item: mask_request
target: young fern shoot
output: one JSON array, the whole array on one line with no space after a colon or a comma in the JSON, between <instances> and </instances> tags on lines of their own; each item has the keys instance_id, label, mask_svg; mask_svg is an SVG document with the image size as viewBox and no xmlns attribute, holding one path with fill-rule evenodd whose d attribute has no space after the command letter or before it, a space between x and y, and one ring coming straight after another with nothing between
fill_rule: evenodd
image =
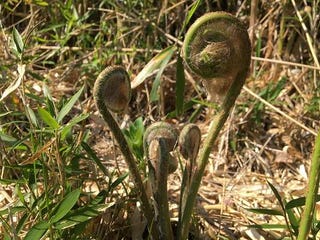
<instances>
[{"instance_id":1,"label":"young fern shoot","mask_svg":"<svg viewBox=\"0 0 320 240\"><path fill-rule=\"evenodd\" d=\"M155 224L159 233L159 239L169 240L173 240L173 234L170 220L168 199L167 192L167 184L168 174L173 173L177 168L177 160L169 153L175 149L178 137L177 131L171 124L164 122L156 122L148 127L144 135L144 148L148 163L149 175L149 179L153 196L155 202L154 206L155 210Z\"/></svg>"},{"instance_id":2,"label":"young fern shoot","mask_svg":"<svg viewBox=\"0 0 320 240\"><path fill-rule=\"evenodd\" d=\"M247 31L243 24L235 17L230 14L223 12L213 12L204 15L197 20L187 31L183 45L183 56L186 63L193 73L199 76L207 90L209 100L223 99L220 109L214 117L210 125L209 131L196 162L197 167L193 175L190 185L190 189L187 195L184 210L178 224L178 239L186 239L188 234L191 216L196 197L205 168L208 162L210 152L217 138L219 133L228 117L229 113L242 89L250 64L251 45Z\"/></svg>"},{"instance_id":3,"label":"young fern shoot","mask_svg":"<svg viewBox=\"0 0 320 240\"><path fill-rule=\"evenodd\" d=\"M108 67L100 73L95 83L93 94L96 105L101 115L113 134L125 159L134 182L140 194L139 198L140 198L143 211L150 225L153 221L153 212L148 199L139 170L138 169L135 160L126 140L121 130L109 110L109 109L114 112L120 112L126 109L131 97L130 77L124 68L120 66L111 66ZM157 234L149 224L154 239L158 239Z\"/></svg>"}]
</instances>

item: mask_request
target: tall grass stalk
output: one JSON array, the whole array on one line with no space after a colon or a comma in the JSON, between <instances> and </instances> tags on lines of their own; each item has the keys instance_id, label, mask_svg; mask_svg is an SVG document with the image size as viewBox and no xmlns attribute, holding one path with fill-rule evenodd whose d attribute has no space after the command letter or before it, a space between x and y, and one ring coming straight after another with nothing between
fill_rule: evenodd
<instances>
[{"instance_id":1,"label":"tall grass stalk","mask_svg":"<svg viewBox=\"0 0 320 240\"><path fill-rule=\"evenodd\" d=\"M297 240L303 240L307 239L310 231L313 220L315 208L316 199L318 192L320 176L320 132L319 132L315 142L315 146L311 161L309 180L308 184L308 188L306 198L306 202L305 207L300 224L299 228L299 232Z\"/></svg>"}]
</instances>

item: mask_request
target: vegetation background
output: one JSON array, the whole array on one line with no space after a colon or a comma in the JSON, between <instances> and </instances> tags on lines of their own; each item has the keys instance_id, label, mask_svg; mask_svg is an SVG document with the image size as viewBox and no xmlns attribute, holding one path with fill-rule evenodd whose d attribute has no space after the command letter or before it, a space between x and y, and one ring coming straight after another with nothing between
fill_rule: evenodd
<instances>
[{"instance_id":1,"label":"vegetation background","mask_svg":"<svg viewBox=\"0 0 320 240\"><path fill-rule=\"evenodd\" d=\"M0 163L1 170L0 189L0 239L19 239L44 235L50 239L129 239L143 229L135 224L140 223L135 202L136 196L135 189L130 182L125 164L113 139L98 114L92 98L92 87L97 76L106 66L117 64L125 67L133 79L155 55L173 44L181 45L184 36L179 37L185 18L195 1L181 0L160 1L144 0L91 1L87 0L5 0L0 3ZM304 196L310 158L316 133L319 129L320 99L319 77L320 21L319 0L282 0L274 1L260 0L242 1L202 0L192 18L190 24L198 17L209 11L226 11L235 15L247 25L252 44L252 65L246 84L212 154L208 168L200 189L195 218L202 239L277 239L290 236L283 217L270 212L263 214L249 212L246 208L280 208L266 180L276 187L283 198L288 200ZM176 55L166 67L162 75L159 93L160 98L152 98L151 92L154 74L133 92L132 100L125 114L117 114L116 118L126 134L142 169L143 161L141 138L145 127L156 120L164 119L180 127L184 122L193 121L199 125L205 138L210 119L206 114L212 106L206 103L204 90L199 80L186 72L185 110L181 116L175 115L175 75ZM176 216L181 172L178 171L169 181L172 216ZM272 222L274 229L265 229L263 225ZM247 225L255 225L261 228L251 228Z\"/></svg>"}]
</instances>

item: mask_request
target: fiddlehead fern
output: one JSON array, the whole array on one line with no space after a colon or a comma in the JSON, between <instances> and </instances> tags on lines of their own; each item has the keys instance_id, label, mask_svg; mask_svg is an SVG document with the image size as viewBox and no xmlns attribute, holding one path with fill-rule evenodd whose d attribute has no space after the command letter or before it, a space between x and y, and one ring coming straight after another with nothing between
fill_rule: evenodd
<instances>
[{"instance_id":1,"label":"fiddlehead fern","mask_svg":"<svg viewBox=\"0 0 320 240\"><path fill-rule=\"evenodd\" d=\"M176 129L171 124L163 122L157 122L148 127L144 135L144 149L147 157L149 172L149 178L155 202L155 215L156 224L158 227L160 239L173 240L173 235L170 221L167 191L167 180L168 174L175 171L177 167L177 160L169 153L174 150L178 139L178 134Z\"/></svg>"},{"instance_id":2,"label":"fiddlehead fern","mask_svg":"<svg viewBox=\"0 0 320 240\"><path fill-rule=\"evenodd\" d=\"M225 95L234 81L237 81L239 85L243 84L244 79L237 76L242 73L246 74L250 63L250 58L251 48L247 32L241 22L233 16L224 12L212 12L204 15L195 22L189 29L186 35L183 46L183 54L185 61L191 70L202 79L203 83L207 89L210 98L220 97Z\"/></svg>"},{"instance_id":3,"label":"fiddlehead fern","mask_svg":"<svg viewBox=\"0 0 320 240\"><path fill-rule=\"evenodd\" d=\"M196 164L196 159L199 151L201 139L201 132L199 127L195 124L190 123L185 125L181 131L179 137L179 141L178 141L180 149L179 149L181 154L186 161L183 176L181 187L180 205L179 216L181 217L185 208L186 199L189 191L192 178L194 172L197 167Z\"/></svg>"},{"instance_id":4,"label":"fiddlehead fern","mask_svg":"<svg viewBox=\"0 0 320 240\"><path fill-rule=\"evenodd\" d=\"M153 159L150 153L152 141L156 139L163 138L167 144L167 148L168 152L172 152L175 147L177 143L178 136L178 132L177 131L171 124L164 122L156 122L148 127L144 135L144 147L147 158L148 160ZM177 169L178 165L177 160L170 155L169 154L168 169L168 174L172 173Z\"/></svg>"},{"instance_id":5,"label":"fiddlehead fern","mask_svg":"<svg viewBox=\"0 0 320 240\"><path fill-rule=\"evenodd\" d=\"M124 111L130 101L131 95L130 79L128 74L125 69L120 66L110 66L103 70L99 75L95 83L93 93L94 91L94 96L97 104L103 104L109 109L114 112L120 112ZM100 111L102 105L97 105Z\"/></svg>"},{"instance_id":6,"label":"fiddlehead fern","mask_svg":"<svg viewBox=\"0 0 320 240\"><path fill-rule=\"evenodd\" d=\"M250 63L251 44L246 29L238 19L228 13L220 12L215 12L206 14L198 19L190 28L186 35L183 46L183 54L185 61L191 70L201 78L208 92L209 101L218 95L220 99L223 95L223 101L219 110L212 120L207 137L204 143L196 162L197 168L193 175L191 182L184 209L178 225L178 239L186 239L188 233L191 216L196 197L205 168L208 162L209 156L214 143L228 116L231 109L234 105L235 101L241 90L246 78Z\"/></svg>"},{"instance_id":7,"label":"fiddlehead fern","mask_svg":"<svg viewBox=\"0 0 320 240\"><path fill-rule=\"evenodd\" d=\"M127 164L135 184L140 193L140 199L142 203L142 208L149 224L153 223L153 212L148 199L140 174L135 162L135 160L132 154L125 138L121 130L108 109L117 112L123 111L127 106L130 100L131 94L130 82L128 74L125 69L119 66L111 66L113 67L108 67L99 74L95 83L93 95L97 107L100 113L112 132L117 142ZM157 234L151 226L150 226L154 239L158 239Z\"/></svg>"}]
</instances>

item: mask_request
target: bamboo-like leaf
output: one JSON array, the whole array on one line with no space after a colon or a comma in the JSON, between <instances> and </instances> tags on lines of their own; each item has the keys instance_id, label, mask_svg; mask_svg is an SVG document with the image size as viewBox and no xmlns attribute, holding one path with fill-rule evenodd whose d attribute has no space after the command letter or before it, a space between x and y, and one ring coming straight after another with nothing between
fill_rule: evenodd
<instances>
[{"instance_id":1,"label":"bamboo-like leaf","mask_svg":"<svg viewBox=\"0 0 320 240\"><path fill-rule=\"evenodd\" d=\"M63 141L66 137L68 133L71 129L74 126L78 123L84 120L90 116L90 114L86 113L88 114L82 114L78 116L75 117L67 123L68 124L64 126L61 131L61 138Z\"/></svg>"},{"instance_id":2,"label":"bamboo-like leaf","mask_svg":"<svg viewBox=\"0 0 320 240\"><path fill-rule=\"evenodd\" d=\"M125 173L123 174L117 178L114 182L111 183L110 188L110 189L114 189L115 188L121 183L122 183L129 174L127 173Z\"/></svg>"},{"instance_id":3,"label":"bamboo-like leaf","mask_svg":"<svg viewBox=\"0 0 320 240\"><path fill-rule=\"evenodd\" d=\"M95 205L103 203L108 195L108 192L105 190L101 190L103 191L99 192L97 196L91 201L90 200L90 205Z\"/></svg>"},{"instance_id":4,"label":"bamboo-like leaf","mask_svg":"<svg viewBox=\"0 0 320 240\"><path fill-rule=\"evenodd\" d=\"M305 202L306 198L304 197L299 197L301 198L294 199L288 202L285 206L285 208L286 210L294 208L301 207L305 205ZM317 195L316 200L316 202L319 202L320 200L320 195Z\"/></svg>"},{"instance_id":5,"label":"bamboo-like leaf","mask_svg":"<svg viewBox=\"0 0 320 240\"><path fill-rule=\"evenodd\" d=\"M57 222L69 213L69 212L76 203L78 201L81 191L80 189L77 189L73 191L69 193L68 193L55 210L55 213L50 220L51 223L53 223Z\"/></svg>"},{"instance_id":6,"label":"bamboo-like leaf","mask_svg":"<svg viewBox=\"0 0 320 240\"><path fill-rule=\"evenodd\" d=\"M184 110L184 98L185 80L184 69L182 57L179 55L178 55L176 71L176 102L175 100L176 108L176 112L178 116L182 114Z\"/></svg>"},{"instance_id":7,"label":"bamboo-like leaf","mask_svg":"<svg viewBox=\"0 0 320 240\"><path fill-rule=\"evenodd\" d=\"M163 67L167 64L163 64L164 61L168 62L170 59L173 53L176 49L176 47L174 46L170 46L162 51L150 60L148 63L135 78L131 83L131 88L133 88L133 89L137 87L142 83L144 82L144 80L154 73L157 70L161 67L163 66Z\"/></svg>"},{"instance_id":8,"label":"bamboo-like leaf","mask_svg":"<svg viewBox=\"0 0 320 240\"><path fill-rule=\"evenodd\" d=\"M109 208L114 205L113 201L112 203L87 206L77 209L66 216L58 222L54 224L54 228L59 230L68 228L87 221L97 216L103 212L108 208Z\"/></svg>"},{"instance_id":9,"label":"bamboo-like leaf","mask_svg":"<svg viewBox=\"0 0 320 240\"><path fill-rule=\"evenodd\" d=\"M22 38L20 34L15 27L14 29L13 27L13 31L12 33L15 49L20 56L23 52L24 48L24 44Z\"/></svg>"},{"instance_id":10,"label":"bamboo-like leaf","mask_svg":"<svg viewBox=\"0 0 320 240\"><path fill-rule=\"evenodd\" d=\"M7 143L12 144L16 142L17 140L17 139L11 136L4 133L5 132L0 131L0 140Z\"/></svg>"},{"instance_id":11,"label":"bamboo-like leaf","mask_svg":"<svg viewBox=\"0 0 320 240\"><path fill-rule=\"evenodd\" d=\"M0 216L4 217L9 214L13 214L14 215L18 213L26 210L27 209L23 206L15 206L17 207L7 208L6 208L0 211Z\"/></svg>"},{"instance_id":12,"label":"bamboo-like leaf","mask_svg":"<svg viewBox=\"0 0 320 240\"><path fill-rule=\"evenodd\" d=\"M0 102L4 100L8 95L17 89L20 85L22 81L25 74L25 71L26 65L22 64L18 64L17 70L18 72L18 76L17 80L16 80L10 84L8 88L4 91L0 99Z\"/></svg>"},{"instance_id":13,"label":"bamboo-like leaf","mask_svg":"<svg viewBox=\"0 0 320 240\"><path fill-rule=\"evenodd\" d=\"M79 98L84 88L84 86L83 85L79 91L78 89L78 91L75 95L71 97L67 103L63 106L61 110L58 114L57 119L58 123L62 123L61 122L63 119L70 111L76 102Z\"/></svg>"},{"instance_id":14,"label":"bamboo-like leaf","mask_svg":"<svg viewBox=\"0 0 320 240\"><path fill-rule=\"evenodd\" d=\"M106 168L102 163L98 157L97 157L95 153L91 148L86 142L82 142L81 145L85 151L86 151L88 155L98 166L103 173L107 176L108 176L108 172Z\"/></svg>"},{"instance_id":15,"label":"bamboo-like leaf","mask_svg":"<svg viewBox=\"0 0 320 240\"><path fill-rule=\"evenodd\" d=\"M26 111L27 111L31 122L34 126L38 127L38 122L35 114L33 110L27 105L26 107Z\"/></svg>"},{"instance_id":16,"label":"bamboo-like leaf","mask_svg":"<svg viewBox=\"0 0 320 240\"><path fill-rule=\"evenodd\" d=\"M53 118L49 112L42 108L39 108L38 111L40 118L50 127L54 129L58 129L60 127L57 121Z\"/></svg>"},{"instance_id":17,"label":"bamboo-like leaf","mask_svg":"<svg viewBox=\"0 0 320 240\"><path fill-rule=\"evenodd\" d=\"M158 72L153 83L152 89L150 94L150 98L151 102L157 101L159 98L158 89L160 85L160 78L164 70L172 56L174 52L175 48L176 47L170 47L169 46L170 50L166 56L160 64Z\"/></svg>"},{"instance_id":18,"label":"bamboo-like leaf","mask_svg":"<svg viewBox=\"0 0 320 240\"><path fill-rule=\"evenodd\" d=\"M41 221L33 226L28 232L24 239L25 240L36 240L41 239L42 236L46 233L50 226L50 223L46 221Z\"/></svg>"}]
</instances>

